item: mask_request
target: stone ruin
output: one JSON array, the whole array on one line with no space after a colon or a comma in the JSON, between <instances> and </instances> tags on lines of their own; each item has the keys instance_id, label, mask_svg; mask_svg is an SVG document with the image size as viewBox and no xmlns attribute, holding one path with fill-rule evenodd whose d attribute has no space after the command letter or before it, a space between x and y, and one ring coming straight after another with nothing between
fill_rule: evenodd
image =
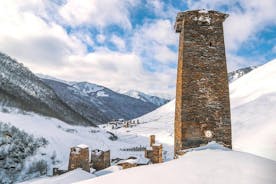
<instances>
[{"instance_id":1,"label":"stone ruin","mask_svg":"<svg viewBox=\"0 0 276 184\"><path fill-rule=\"evenodd\" d=\"M91 154L91 160L89 163L89 149L87 145L81 144L79 145L71 148L70 151L68 170L68 171L73 170L79 168L81 168L86 171L89 172L93 169L92 168L96 170L96 171L104 169L110 166L110 151L104 151L97 149L92 151ZM53 168L53 175L59 175L66 172L67 171L61 170L57 168Z\"/></svg>"},{"instance_id":2,"label":"stone ruin","mask_svg":"<svg viewBox=\"0 0 276 184\"><path fill-rule=\"evenodd\" d=\"M70 149L69 164L68 169L69 171L72 170L79 168L81 168L86 171L89 172L90 172L89 155L89 149L87 145L79 144L81 145L75 146L77 147L73 147Z\"/></svg>"},{"instance_id":3,"label":"stone ruin","mask_svg":"<svg viewBox=\"0 0 276 184\"><path fill-rule=\"evenodd\" d=\"M151 159L150 160L153 164L158 163L162 163L163 161L163 159L162 154L163 156L162 149L162 144L159 144L155 143L155 135L151 135L150 138L150 147L147 147L145 151L145 158Z\"/></svg>"},{"instance_id":4,"label":"stone ruin","mask_svg":"<svg viewBox=\"0 0 276 184\"><path fill-rule=\"evenodd\" d=\"M200 146L206 144L211 141L215 141L231 148L231 129L230 108L226 61L225 52L223 28L223 22L229 15L216 11L197 10L177 13L175 28L176 32L180 34L179 41L179 50L178 61L176 93L175 122L175 155L180 154L181 150Z\"/></svg>"},{"instance_id":5,"label":"stone ruin","mask_svg":"<svg viewBox=\"0 0 276 184\"><path fill-rule=\"evenodd\" d=\"M91 152L91 165L95 170L96 168L96 171L104 169L110 166L110 150L106 151L98 150L100 149L96 149Z\"/></svg>"}]
</instances>

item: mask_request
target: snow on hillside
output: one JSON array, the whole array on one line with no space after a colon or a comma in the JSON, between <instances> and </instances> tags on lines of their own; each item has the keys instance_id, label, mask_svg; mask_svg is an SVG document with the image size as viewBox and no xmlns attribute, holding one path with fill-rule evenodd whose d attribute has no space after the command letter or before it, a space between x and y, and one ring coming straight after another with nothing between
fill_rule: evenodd
<instances>
[{"instance_id":1,"label":"snow on hillside","mask_svg":"<svg viewBox=\"0 0 276 184\"><path fill-rule=\"evenodd\" d=\"M229 83L231 83L238 79L244 75L252 71L258 67L259 66L249 66L251 67L247 67L236 70L228 73L228 79Z\"/></svg>"},{"instance_id":2,"label":"snow on hillside","mask_svg":"<svg viewBox=\"0 0 276 184\"><path fill-rule=\"evenodd\" d=\"M260 97L266 95L273 93L276 93L276 87L275 83L276 75L276 59L275 59L245 75L230 85L231 103L232 108L242 105L255 100Z\"/></svg>"},{"instance_id":3,"label":"snow on hillside","mask_svg":"<svg viewBox=\"0 0 276 184\"><path fill-rule=\"evenodd\" d=\"M233 149L251 153L271 159L276 160L276 118L275 114L276 110L276 86L274 85L276 77L276 60L274 60L258 68L238 79L230 84L230 92L232 117ZM156 134L159 141L164 144L169 145L168 150L173 149L173 141L175 100L173 100L150 113L138 118L143 124L136 127L130 130L126 129L119 129L120 133L126 133L126 132L134 134L143 135Z\"/></svg>"},{"instance_id":4,"label":"snow on hillside","mask_svg":"<svg viewBox=\"0 0 276 184\"><path fill-rule=\"evenodd\" d=\"M233 129L233 142L236 149L245 151L269 158L276 160L276 118L275 114L276 110L276 87L275 83L276 75L276 59L256 69L234 82L230 86L231 101Z\"/></svg>"},{"instance_id":5,"label":"snow on hillside","mask_svg":"<svg viewBox=\"0 0 276 184\"><path fill-rule=\"evenodd\" d=\"M100 91L104 89L104 87L94 84L86 82L81 82L77 83L77 82L72 85L72 86L86 94L93 93Z\"/></svg>"},{"instance_id":6,"label":"snow on hillside","mask_svg":"<svg viewBox=\"0 0 276 184\"><path fill-rule=\"evenodd\" d=\"M159 106L163 105L169 101L168 99L162 98L157 96L149 95L139 91L133 90L117 90L117 92L118 92L125 95L141 100L145 102L149 102L158 106Z\"/></svg>"},{"instance_id":7,"label":"snow on hillside","mask_svg":"<svg viewBox=\"0 0 276 184\"><path fill-rule=\"evenodd\" d=\"M145 147L149 145L149 138L136 134L121 133L119 132L115 135L119 138L113 141L109 139L112 135L104 130L99 128L91 127L73 126L65 123L59 120L52 118L45 117L32 113L21 113L14 109L9 109L10 113L0 111L0 121L5 123L9 123L22 130L37 137L43 137L50 142L45 148L41 148L37 154L33 157L29 158L29 161L33 161L42 159L47 161L49 165L63 169L67 169L68 165L70 148L77 145L81 144L85 144L89 146L90 150L94 149L111 150L111 158L117 158L126 159L131 156L135 156L138 158L143 157L144 153L143 151L138 152L124 151L127 149L135 147L143 146ZM54 159L58 162L53 166L51 157L54 155L57 157ZM52 169L49 167L49 174L51 174Z\"/></svg>"},{"instance_id":8,"label":"snow on hillside","mask_svg":"<svg viewBox=\"0 0 276 184\"><path fill-rule=\"evenodd\" d=\"M276 162L245 153L221 149L221 146L212 143L201 150L197 150L187 153L181 158L164 163L138 167L125 170L100 177L95 178L85 181L78 182L77 184L105 184L117 182L121 184L150 184L154 183L163 184L176 184L180 183L199 184L231 184L235 183L252 184L275 184L276 180L275 176L276 170Z\"/></svg>"}]
</instances>

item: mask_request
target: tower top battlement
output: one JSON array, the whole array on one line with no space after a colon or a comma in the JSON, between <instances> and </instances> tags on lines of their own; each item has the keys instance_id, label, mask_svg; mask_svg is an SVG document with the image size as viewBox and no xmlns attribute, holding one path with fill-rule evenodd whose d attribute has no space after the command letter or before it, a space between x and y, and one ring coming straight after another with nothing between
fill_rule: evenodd
<instances>
[{"instance_id":1,"label":"tower top battlement","mask_svg":"<svg viewBox=\"0 0 276 184\"><path fill-rule=\"evenodd\" d=\"M179 12L176 17L175 30L178 34L179 33L183 30L183 26L188 25L199 25L206 26L220 24L230 15L226 14L225 14L218 11L210 10L193 10L191 11Z\"/></svg>"}]
</instances>

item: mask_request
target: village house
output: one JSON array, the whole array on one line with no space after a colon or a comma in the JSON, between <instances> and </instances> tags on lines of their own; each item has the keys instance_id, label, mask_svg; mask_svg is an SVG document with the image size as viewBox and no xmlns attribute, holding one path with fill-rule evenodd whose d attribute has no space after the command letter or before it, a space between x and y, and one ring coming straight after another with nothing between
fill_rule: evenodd
<instances>
[{"instance_id":1,"label":"village house","mask_svg":"<svg viewBox=\"0 0 276 184\"><path fill-rule=\"evenodd\" d=\"M92 167L98 171L99 170L105 169L106 168L110 166L110 150L105 151L97 149L96 149L91 152L91 167Z\"/></svg>"},{"instance_id":2,"label":"village house","mask_svg":"<svg viewBox=\"0 0 276 184\"><path fill-rule=\"evenodd\" d=\"M89 149L87 145L81 144L71 148L70 151L69 162L68 169L69 171L72 170L79 168L81 168L86 171L89 172L90 172L89 155Z\"/></svg>"}]
</instances>

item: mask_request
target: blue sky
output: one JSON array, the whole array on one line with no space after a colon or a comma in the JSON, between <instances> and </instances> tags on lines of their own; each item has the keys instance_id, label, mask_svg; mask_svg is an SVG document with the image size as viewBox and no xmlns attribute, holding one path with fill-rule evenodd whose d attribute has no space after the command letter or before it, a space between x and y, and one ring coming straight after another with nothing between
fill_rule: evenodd
<instances>
[{"instance_id":1,"label":"blue sky","mask_svg":"<svg viewBox=\"0 0 276 184\"><path fill-rule=\"evenodd\" d=\"M230 15L224 23L225 40L227 57L228 70L231 71L235 69L251 65L260 65L276 58L276 21L275 0L189 0L185 1L175 0L93 0L23 0L9 0L0 2L0 51L5 53L15 58L36 73L42 73L67 80L80 81L87 81L109 87L115 90L123 90L134 89L157 95L174 97L175 91L175 84L177 60L178 36L174 31L173 26L177 12L196 9L212 9L224 12Z\"/></svg>"}]
</instances>

